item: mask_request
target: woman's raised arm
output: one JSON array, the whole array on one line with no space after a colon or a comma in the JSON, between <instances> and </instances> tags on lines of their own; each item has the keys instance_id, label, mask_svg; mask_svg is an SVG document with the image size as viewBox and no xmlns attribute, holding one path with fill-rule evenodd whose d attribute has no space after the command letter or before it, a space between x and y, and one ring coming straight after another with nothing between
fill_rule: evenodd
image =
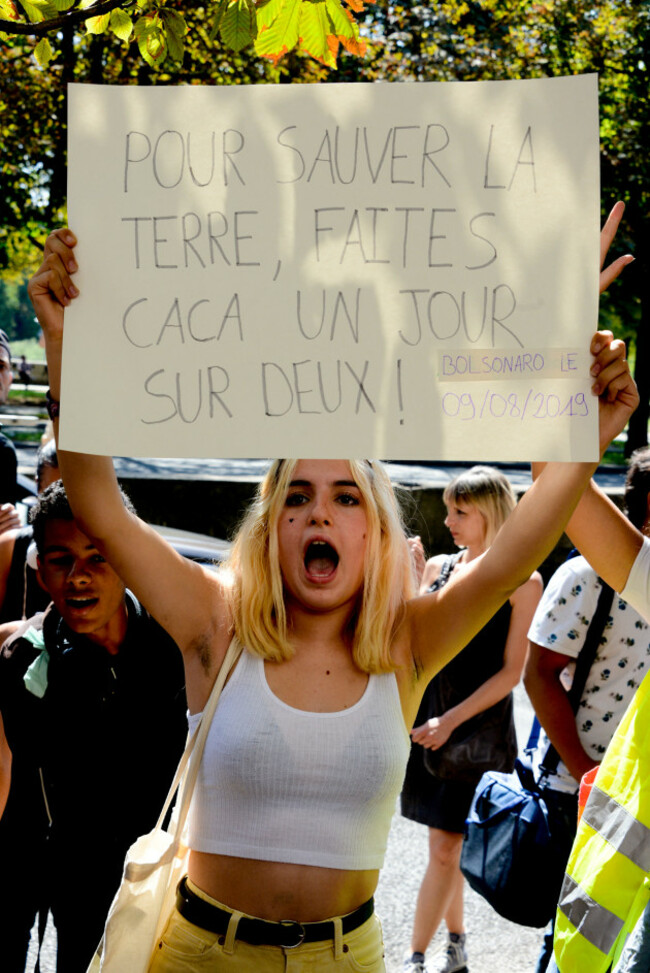
<instances>
[{"instance_id":1,"label":"woman's raised arm","mask_svg":"<svg viewBox=\"0 0 650 973\"><path fill-rule=\"evenodd\" d=\"M550 553L573 515L568 529L573 540L600 573L614 587L626 579L641 542L634 529L592 485L588 485L597 464L533 464L533 484L504 525L486 554L470 564L461 577L454 579L440 592L417 599L409 605L409 614L414 626L412 644L416 667L430 677L457 653ZM593 393L599 396L599 437L601 454L626 425L640 398L626 362L624 343L614 340L611 332L597 332L591 342ZM613 207L601 232L599 289L601 294L634 258L629 253L604 266L626 206L619 201ZM608 544L611 558L615 549L621 570L605 564ZM585 489L585 498L575 510Z\"/></svg>"},{"instance_id":2,"label":"woman's raised arm","mask_svg":"<svg viewBox=\"0 0 650 973\"><path fill-rule=\"evenodd\" d=\"M642 535L592 480L585 491L567 527L567 532L572 541L602 578L619 593L625 585L631 568L642 544ZM634 259L631 254L623 255L605 267L607 255L616 234L625 209L624 204L620 201L614 205L602 230L600 240L600 293L604 292L609 286ZM623 342L614 340L610 332L595 336L591 352L600 351L601 340L607 347L606 354L608 359L624 356ZM628 397L624 405L631 413L638 402L636 388L627 390L613 386L609 391L610 398L615 392ZM600 365L597 360L591 370L595 380L594 391L600 394L605 386ZM615 415L612 430L604 430L605 439L617 436L618 419ZM533 478L537 477L543 468L541 464L533 464ZM624 374L618 384L626 383Z\"/></svg>"},{"instance_id":3,"label":"woman's raised arm","mask_svg":"<svg viewBox=\"0 0 650 973\"><path fill-rule=\"evenodd\" d=\"M93 541L125 583L175 640L183 652L203 642L206 631L214 631L215 624L230 628L220 582L213 575L182 557L141 520L124 508L111 457L57 450L61 471L69 501L79 527ZM62 355L65 309L79 295L73 279L77 266L74 250L77 240L70 230L62 229L50 234L45 245L43 262L28 284L28 291L45 338L51 397L56 403L60 400ZM58 421L55 417L54 428L58 436Z\"/></svg>"},{"instance_id":4,"label":"woman's raised arm","mask_svg":"<svg viewBox=\"0 0 650 973\"><path fill-rule=\"evenodd\" d=\"M429 678L456 654L551 552L573 514L598 463L554 463L546 464L499 532L489 550L448 583L441 591L415 599L409 605L413 653L417 668ZM593 339L591 349L595 359L594 370L598 377L600 446L602 453L611 440L623 429L638 402L638 394L624 355L624 346L607 333L598 333Z\"/></svg>"},{"instance_id":5,"label":"woman's raised arm","mask_svg":"<svg viewBox=\"0 0 650 973\"><path fill-rule=\"evenodd\" d=\"M630 571L643 542L643 535L623 514L592 480L586 490L567 527L567 532L573 543L585 557L600 577L616 591L621 592L626 585Z\"/></svg>"}]
</instances>

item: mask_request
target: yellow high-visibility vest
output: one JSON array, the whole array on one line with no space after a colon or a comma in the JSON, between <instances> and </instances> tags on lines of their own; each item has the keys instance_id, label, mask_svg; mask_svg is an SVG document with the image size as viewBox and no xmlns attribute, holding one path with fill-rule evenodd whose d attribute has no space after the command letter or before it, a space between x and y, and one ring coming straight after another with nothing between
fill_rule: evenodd
<instances>
[{"instance_id":1,"label":"yellow high-visibility vest","mask_svg":"<svg viewBox=\"0 0 650 973\"><path fill-rule=\"evenodd\" d=\"M617 962L627 939L650 899L650 672L635 694L606 752L580 822L568 865L557 911L554 948L556 961L561 973L605 973Z\"/></svg>"}]
</instances>

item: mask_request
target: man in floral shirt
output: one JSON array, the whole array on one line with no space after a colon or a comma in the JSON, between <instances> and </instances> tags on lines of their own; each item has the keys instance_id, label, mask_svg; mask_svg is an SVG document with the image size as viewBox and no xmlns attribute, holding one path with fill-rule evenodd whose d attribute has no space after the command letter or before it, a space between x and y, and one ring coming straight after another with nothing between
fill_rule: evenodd
<instances>
[{"instance_id":1,"label":"man in floral shirt","mask_svg":"<svg viewBox=\"0 0 650 973\"><path fill-rule=\"evenodd\" d=\"M577 711L573 712L568 696L576 660L583 646L600 594L602 582L583 557L575 557L563 564L551 579L538 606L529 633L529 651L524 678L526 689L543 728L533 760L536 777L544 788L547 805L566 831L567 857L576 831L578 789L581 776L599 763L635 691L650 666L650 628L643 618L615 593L595 659L588 674ZM628 518L646 534L650 534L648 503L650 491L650 449L636 451L631 461L626 483L625 500ZM545 972L552 954L552 932L551 928L546 935L535 973ZM551 742L560 756L555 772L546 772L542 765Z\"/></svg>"}]
</instances>

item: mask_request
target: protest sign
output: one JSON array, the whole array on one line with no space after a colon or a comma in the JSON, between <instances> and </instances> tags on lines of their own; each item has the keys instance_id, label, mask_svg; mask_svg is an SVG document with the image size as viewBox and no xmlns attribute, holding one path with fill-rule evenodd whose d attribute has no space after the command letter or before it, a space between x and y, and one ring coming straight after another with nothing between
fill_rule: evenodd
<instances>
[{"instance_id":1,"label":"protest sign","mask_svg":"<svg viewBox=\"0 0 650 973\"><path fill-rule=\"evenodd\" d=\"M71 86L69 93L69 221L78 238L80 297L66 314L61 444L68 449L137 456L304 457L372 456L394 459L594 459L597 454L597 402L590 394L588 342L597 322L599 187L597 84L594 75L518 82L188 87Z\"/></svg>"}]
</instances>

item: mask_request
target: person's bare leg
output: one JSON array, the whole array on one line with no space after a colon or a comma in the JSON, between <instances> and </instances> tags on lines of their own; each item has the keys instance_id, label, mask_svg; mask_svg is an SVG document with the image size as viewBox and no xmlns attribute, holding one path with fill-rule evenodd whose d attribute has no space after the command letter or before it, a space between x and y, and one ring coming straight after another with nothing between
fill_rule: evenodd
<instances>
[{"instance_id":1,"label":"person's bare leg","mask_svg":"<svg viewBox=\"0 0 650 973\"><path fill-rule=\"evenodd\" d=\"M449 933L463 934L465 932L464 923L464 910L463 906L464 878L458 866L449 906L444 916L444 919Z\"/></svg>"},{"instance_id":2,"label":"person's bare leg","mask_svg":"<svg viewBox=\"0 0 650 973\"><path fill-rule=\"evenodd\" d=\"M460 906L462 915L462 875L459 869L459 864L463 838L461 834L430 828L429 833L429 861L419 890L415 913L411 947L412 952L424 953L443 919L447 917L450 909L454 909L453 917L456 921L456 913L452 901L457 893L458 879L461 879L460 892Z\"/></svg>"}]
</instances>

